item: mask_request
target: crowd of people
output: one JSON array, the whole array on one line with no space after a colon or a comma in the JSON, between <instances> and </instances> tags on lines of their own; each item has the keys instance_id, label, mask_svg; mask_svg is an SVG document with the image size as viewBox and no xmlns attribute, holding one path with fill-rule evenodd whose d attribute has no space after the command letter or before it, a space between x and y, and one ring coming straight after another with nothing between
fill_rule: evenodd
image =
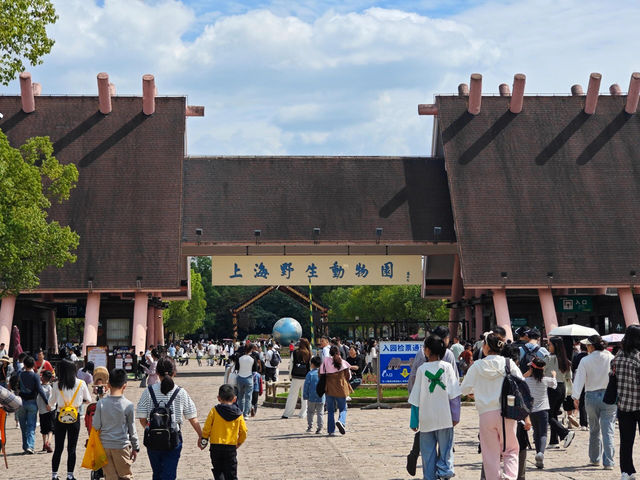
<instances>
[{"instance_id":1,"label":"crowd of people","mask_svg":"<svg viewBox=\"0 0 640 480\"><path fill-rule=\"evenodd\" d=\"M544 469L544 456L547 448L569 448L575 437L575 428L589 429L588 459L591 466L602 466L604 470L613 470L615 464L614 437L616 417L620 431L620 460L621 480L634 479L636 473L632 457L636 428L640 423L640 325L630 325L627 329L621 346L611 350L598 334L574 342L569 338L551 337L546 347L540 344L541 333L536 329L521 328L516 331L517 341L507 340L505 330L497 326L474 344L461 345L457 339L449 346L449 333L447 327L437 327L425 339L423 350L414 358L409 384L411 411L410 428L417 432L407 459L407 470L414 476L418 457L422 455L423 479L428 480L454 477L454 428L460 420L460 399L465 395L472 399L478 413L479 446L482 456L482 478L490 480L512 479L523 480L526 474L526 453L530 445L528 431L532 430L535 467ZM508 395L507 384L517 386L518 395ZM526 407L519 417L511 415L520 404ZM558 419L562 407L567 425ZM521 394L522 404L516 403ZM579 411L579 421L574 414Z\"/></svg>"},{"instance_id":2,"label":"crowd of people","mask_svg":"<svg viewBox=\"0 0 640 480\"><path fill-rule=\"evenodd\" d=\"M482 461L481 478L522 480L526 475L527 449L535 450L534 465L543 470L546 449L570 447L577 429L589 430L588 463L612 470L616 461L614 442L616 419L620 430L619 462L622 480L636 478L632 455L636 429L640 421L640 325L628 326L621 346L612 352L598 334L573 342L569 338L551 337L543 346L538 329L518 328L515 341L507 340L505 331L497 326L474 343L451 339L447 327L437 327L430 332L412 362L408 385L411 410L409 425L415 433L407 460L407 471L414 476L421 456L424 480L452 478L455 474L455 428L461 417L461 399L472 399L478 414L478 438ZM277 342L247 342L240 344L203 343L171 345L141 352L144 390L136 407L124 396L129 376L119 367L109 372L88 362L78 371L75 362L67 358L52 366L41 351L34 357L22 354L12 363L4 351L0 359L0 404L7 412L16 412L22 435L22 449L26 455L35 453L37 422L42 436L42 450L53 454L51 461L51 479L65 478L59 471L62 452L67 449L66 479L73 480L81 418L90 418L110 459L102 472L106 478L132 478L131 468L143 443L156 479L176 478L182 446L182 426L188 422L198 436L201 450L209 446L214 478L237 478L237 449L247 437L247 421L258 412L258 399L268 382L277 382L282 358ZM326 433L346 435L348 400L368 372L375 373L376 342L343 342L338 338L321 337L315 350L306 338L289 345L289 391L282 418L307 418L307 433ZM218 391L218 403L209 411L205 425L199 425L195 404L185 389L175 384L176 364L185 353L212 364L225 364L224 385ZM504 395L504 384L519 385L527 410L523 418L513 418L504 410L517 405L518 395ZM144 439L138 440L134 421L138 420L144 429ZM160 422L162 409L169 409L168 424Z\"/></svg>"}]
</instances>

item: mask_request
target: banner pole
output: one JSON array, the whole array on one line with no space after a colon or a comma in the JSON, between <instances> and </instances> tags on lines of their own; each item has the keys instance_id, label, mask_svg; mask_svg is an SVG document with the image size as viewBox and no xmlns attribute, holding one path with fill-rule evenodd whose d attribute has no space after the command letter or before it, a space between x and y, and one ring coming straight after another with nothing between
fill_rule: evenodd
<instances>
[{"instance_id":1,"label":"banner pole","mask_svg":"<svg viewBox=\"0 0 640 480\"><path fill-rule=\"evenodd\" d=\"M309 311L310 317L311 339L311 344L312 350L316 347L315 342L315 337L313 317L313 309L312 286L311 279L309 276Z\"/></svg>"}]
</instances>

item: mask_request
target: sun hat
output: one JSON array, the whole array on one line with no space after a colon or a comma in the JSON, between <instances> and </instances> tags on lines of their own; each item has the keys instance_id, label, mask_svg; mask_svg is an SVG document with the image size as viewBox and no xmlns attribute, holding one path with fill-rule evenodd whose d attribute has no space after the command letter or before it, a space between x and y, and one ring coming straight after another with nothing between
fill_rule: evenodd
<instances>
[{"instance_id":1,"label":"sun hat","mask_svg":"<svg viewBox=\"0 0 640 480\"><path fill-rule=\"evenodd\" d=\"M586 345L595 345L603 343L603 341L600 335L592 335L582 340L581 339L580 343Z\"/></svg>"}]
</instances>

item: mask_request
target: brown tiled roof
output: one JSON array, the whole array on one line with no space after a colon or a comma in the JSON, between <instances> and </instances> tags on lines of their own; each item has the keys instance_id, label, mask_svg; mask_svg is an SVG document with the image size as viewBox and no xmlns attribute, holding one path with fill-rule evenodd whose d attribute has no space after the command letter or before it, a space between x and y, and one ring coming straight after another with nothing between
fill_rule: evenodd
<instances>
[{"instance_id":1,"label":"brown tiled roof","mask_svg":"<svg viewBox=\"0 0 640 480\"><path fill-rule=\"evenodd\" d=\"M630 270L640 271L640 118L638 114L630 116L623 113L626 97L600 96L595 114L590 116L583 113L585 97L525 97L523 113L515 115L508 112L508 97L483 97L480 115L474 117L466 112L467 97L437 97L441 138L443 142L465 287L502 285L501 271L507 273L506 285L548 285L547 272L553 272L553 285L630 285Z\"/></svg>"},{"instance_id":2,"label":"brown tiled roof","mask_svg":"<svg viewBox=\"0 0 640 480\"><path fill-rule=\"evenodd\" d=\"M383 241L432 241L434 225L442 227L441 242L454 241L453 222L443 160L430 158L362 157L192 157L184 160L184 240L188 242L251 242L256 229L262 230L260 240L264 242L306 242L311 240L313 227L321 228L321 241L375 241L376 227L383 227ZM203 228L202 238L198 239L194 231Z\"/></svg>"},{"instance_id":3,"label":"brown tiled roof","mask_svg":"<svg viewBox=\"0 0 640 480\"><path fill-rule=\"evenodd\" d=\"M8 136L12 145L17 146L30 136L48 135L53 142L57 158L63 163L74 162L79 168L79 182L69 201L51 208L51 217L77 231L80 236L77 262L60 270L50 269L42 274L40 288L86 288L89 277L93 277L95 288L127 289L135 287L137 276L143 277L142 288L172 289L179 288L181 277L180 267L181 181L184 156L185 97L156 98L156 114L147 117L142 114L142 99L138 97L113 97L113 112L106 116L98 113L98 97L36 97L36 111L25 115L20 108L20 97L0 96L0 111L4 115L0 127Z\"/></svg>"}]
</instances>

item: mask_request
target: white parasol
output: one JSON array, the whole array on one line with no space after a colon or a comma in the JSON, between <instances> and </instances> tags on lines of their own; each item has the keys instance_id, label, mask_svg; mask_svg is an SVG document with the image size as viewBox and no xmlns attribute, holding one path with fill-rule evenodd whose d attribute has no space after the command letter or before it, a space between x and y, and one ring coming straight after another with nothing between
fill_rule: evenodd
<instances>
[{"instance_id":1,"label":"white parasol","mask_svg":"<svg viewBox=\"0 0 640 480\"><path fill-rule=\"evenodd\" d=\"M602 337L603 340L609 343L617 343L622 342L623 339L625 335L620 333L616 333L612 334L606 335Z\"/></svg>"},{"instance_id":2,"label":"white parasol","mask_svg":"<svg viewBox=\"0 0 640 480\"><path fill-rule=\"evenodd\" d=\"M558 336L588 337L592 335L597 335L599 334L595 329L575 324L571 324L553 328L549 333L549 335Z\"/></svg>"}]
</instances>

